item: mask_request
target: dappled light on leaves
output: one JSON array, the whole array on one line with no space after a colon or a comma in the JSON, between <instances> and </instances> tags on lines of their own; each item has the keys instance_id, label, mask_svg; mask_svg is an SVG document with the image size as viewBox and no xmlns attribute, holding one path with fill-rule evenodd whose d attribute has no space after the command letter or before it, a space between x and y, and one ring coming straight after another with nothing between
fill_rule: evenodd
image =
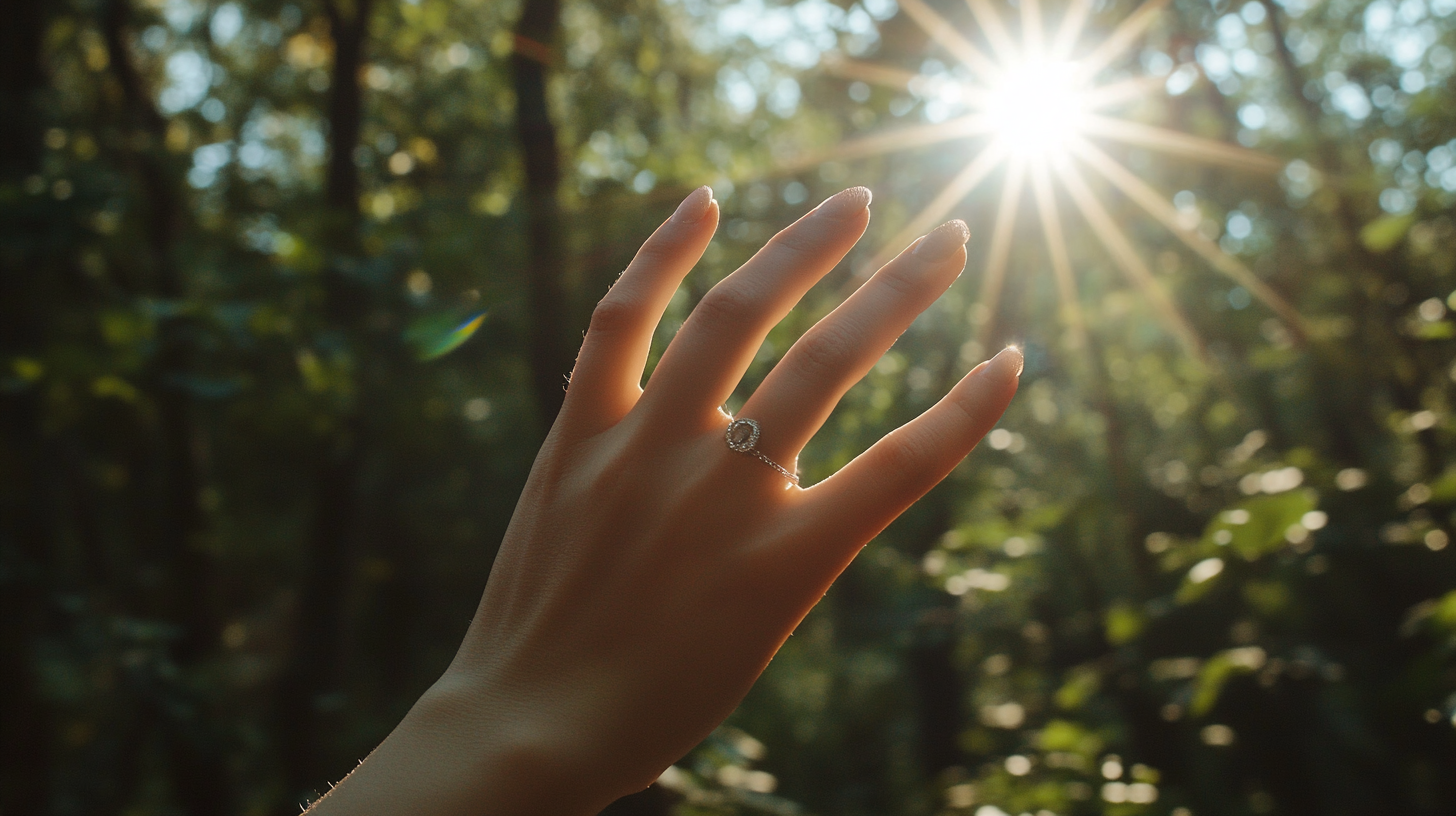
<instances>
[{"instance_id":1,"label":"dappled light on leaves","mask_svg":"<svg viewBox=\"0 0 1456 816\"><path fill-rule=\"evenodd\" d=\"M516 37L532 0L375 2L356 53L327 15L366 3L119 2L17 5L6 125L0 135L0 611L0 731L20 735L0 772L0 812L288 813L355 767L449 663L530 469L593 308L682 195L712 184L722 226L670 304L649 353L649 371L705 293L816 202L851 184L875 190L870 233L757 351L729 407L739 407L805 330L892 255L950 216L971 225L968 271L849 392L799 460L807 483L818 483L948 392L959 377L1011 340L1026 352L1022 387L1007 414L945 482L872 541L793 632L725 727L663 771L654 789L679 816L818 813L844 816L1448 812L1456 802L1436 769L1456 767L1456 219L1456 2L1445 0L1159 2L1066 0L562 0L554 36ZM523 63L544 71L537 109L515 83ZM523 138L521 113L542 110L555 134ZM557 249L555 278L527 273L542 247ZM358 90L358 115L341 117L336 91ZM742 584L743 597L766 597L767 571ZM542 338L568 349L563 363L543 359ZM555 154L555 182L529 171Z\"/></svg>"}]
</instances>

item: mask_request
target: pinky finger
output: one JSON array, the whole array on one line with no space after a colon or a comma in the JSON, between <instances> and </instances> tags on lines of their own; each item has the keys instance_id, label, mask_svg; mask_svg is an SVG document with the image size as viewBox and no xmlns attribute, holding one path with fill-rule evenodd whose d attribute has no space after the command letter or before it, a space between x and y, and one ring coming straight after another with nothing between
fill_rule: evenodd
<instances>
[{"instance_id":1,"label":"pinky finger","mask_svg":"<svg viewBox=\"0 0 1456 816\"><path fill-rule=\"evenodd\" d=\"M830 478L806 491L804 511L826 536L819 540L831 550L825 553L841 570L861 547L955 468L1000 418L1016 392L1024 360L1018 348L1010 346L965 376L945 397L920 416L880 440Z\"/></svg>"}]
</instances>

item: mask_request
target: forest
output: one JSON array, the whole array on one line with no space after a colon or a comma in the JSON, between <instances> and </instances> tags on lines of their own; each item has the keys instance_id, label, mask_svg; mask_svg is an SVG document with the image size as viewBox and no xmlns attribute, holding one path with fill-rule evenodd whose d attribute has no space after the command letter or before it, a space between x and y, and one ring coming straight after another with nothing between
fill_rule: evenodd
<instances>
[{"instance_id":1,"label":"forest","mask_svg":"<svg viewBox=\"0 0 1456 816\"><path fill-rule=\"evenodd\" d=\"M537 448L554 419L590 312L651 230L697 185L711 184L724 213L719 233L667 310L655 356L708 289L819 200L853 184L875 192L868 236L771 335L729 408L737 408L789 346L888 256L945 218L964 218L972 230L967 271L847 396L799 461L805 484L816 483L939 398L964 372L1009 342L1027 355L1020 393L999 425L953 474L870 544L797 630L729 721L647 790L607 809L613 816L995 816L1453 813L1456 805L1456 284L1456 0L7 0L0 35L0 196L0 814L296 814L366 756L448 664L470 620Z\"/></svg>"}]
</instances>

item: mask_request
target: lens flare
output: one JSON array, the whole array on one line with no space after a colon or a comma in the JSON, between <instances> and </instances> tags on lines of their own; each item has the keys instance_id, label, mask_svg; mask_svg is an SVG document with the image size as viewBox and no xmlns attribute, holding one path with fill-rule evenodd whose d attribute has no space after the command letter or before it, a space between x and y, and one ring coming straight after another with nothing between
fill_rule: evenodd
<instances>
[{"instance_id":1,"label":"lens flare","mask_svg":"<svg viewBox=\"0 0 1456 816\"><path fill-rule=\"evenodd\" d=\"M427 321L422 325L417 326L407 333L407 338L416 346L419 359L425 361L437 359L457 349L472 337L482 325L486 316L485 310L472 315L457 325L446 324L440 328L435 328L435 321Z\"/></svg>"}]
</instances>

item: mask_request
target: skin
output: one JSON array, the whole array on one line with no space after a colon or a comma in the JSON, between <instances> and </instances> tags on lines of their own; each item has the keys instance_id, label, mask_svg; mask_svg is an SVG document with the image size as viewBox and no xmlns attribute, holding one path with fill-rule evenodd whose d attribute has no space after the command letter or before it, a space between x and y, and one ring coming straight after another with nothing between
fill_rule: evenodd
<instances>
[{"instance_id":1,"label":"skin","mask_svg":"<svg viewBox=\"0 0 1456 816\"><path fill-rule=\"evenodd\" d=\"M717 227L719 207L706 186L692 193L652 236L595 311L561 412L538 455L464 642L451 666L383 743L311 810L310 814L492 814L594 814L620 796L643 789L731 714L786 638L865 544L955 467L1000 417L1016 391L1023 357L1012 347L974 369L941 401L819 484L802 490L762 461L727 449L723 436L731 419L722 409L769 331L853 246L868 226L870 194L864 187L842 191L786 229L706 295L667 349L644 390L640 384L653 332L678 285L700 257ZM796 342L739 414L762 425L761 452L788 468L848 389L865 374L918 315L946 290L965 266L966 225L953 220L917 241Z\"/></svg>"}]
</instances>

